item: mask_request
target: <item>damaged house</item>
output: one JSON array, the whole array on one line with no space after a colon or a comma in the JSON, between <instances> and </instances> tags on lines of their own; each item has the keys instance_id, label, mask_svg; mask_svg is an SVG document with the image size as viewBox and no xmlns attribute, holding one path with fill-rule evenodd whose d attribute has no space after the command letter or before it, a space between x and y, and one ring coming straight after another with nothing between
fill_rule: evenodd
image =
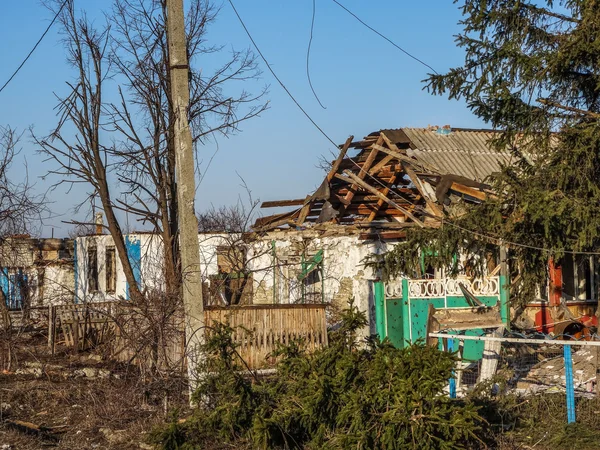
<instances>
[{"instance_id":1,"label":"damaged house","mask_svg":"<svg viewBox=\"0 0 600 450\"><path fill-rule=\"evenodd\" d=\"M469 293L485 305L497 307L500 323L508 325L510 313L506 274L499 261L488 261L488 274L482 279L471 278L465 255L456 256L464 271L456 279L422 264L412 275L382 283L380 274L364 263L367 257L387 252L404 239L408 227L441 227L445 217L454 217L493 194L485 180L504 165L511 164L510 153L491 149L489 143L495 135L495 131L431 127L381 130L356 141L351 137L343 144L319 188L311 195L297 199L265 201L261 208L280 208L276 213L256 220L251 232L233 236L225 233L199 234L201 263L207 304L250 304L327 303L331 321L350 299L369 316L369 332L387 336L398 346L426 337L428 307L453 308L470 306ZM595 258L576 259L558 268L549 264L549 285L540 287L539 298L532 299L526 314L532 324L543 325L549 321L545 307L563 303L574 314L590 314L598 301L598 264ZM109 236L89 236L76 239L75 282L78 299L104 300L127 296L127 287ZM143 287L161 287L160 238L150 234L127 235L128 253L139 281Z\"/></svg>"},{"instance_id":2,"label":"damaged house","mask_svg":"<svg viewBox=\"0 0 600 450\"><path fill-rule=\"evenodd\" d=\"M302 199L264 202L263 207L296 206L294 210L260 218L253 228L265 239L273 238L273 248L281 249L277 254L285 260L287 247L293 242L301 242L310 255L322 250L324 300L335 305L352 296L362 309L369 312L371 331L388 337L399 346L425 337L429 304L437 308L463 307L469 304L465 296L471 293L486 305L499 305L502 324L509 323L508 267L503 272L499 261L487 261L487 277L472 280L465 255L457 255L462 272L457 279L446 277L443 271L425 267L423 262L414 275L381 284L379 275L363 265L365 257L387 251L404 238L407 227L440 227L444 219L458 216L469 207L494 194L485 183L490 175L511 164L511 152L492 149L489 143L497 133L491 130L478 130L443 127L407 128L374 132L359 141L347 140L322 184L314 194ZM560 268L548 261L548 284L540 286L538 298L532 298L520 318L520 325L552 332L550 324L570 317L593 316L598 300L598 263L596 257L565 258ZM263 290L285 291L275 272Z\"/></svg>"},{"instance_id":3,"label":"damaged house","mask_svg":"<svg viewBox=\"0 0 600 450\"><path fill-rule=\"evenodd\" d=\"M9 310L21 310L30 307L40 307L55 304L66 303L72 301L74 289L73 240L67 239L57 239L53 238L39 239L26 236L12 236L4 239L0 247L0 287L5 303Z\"/></svg>"}]
</instances>

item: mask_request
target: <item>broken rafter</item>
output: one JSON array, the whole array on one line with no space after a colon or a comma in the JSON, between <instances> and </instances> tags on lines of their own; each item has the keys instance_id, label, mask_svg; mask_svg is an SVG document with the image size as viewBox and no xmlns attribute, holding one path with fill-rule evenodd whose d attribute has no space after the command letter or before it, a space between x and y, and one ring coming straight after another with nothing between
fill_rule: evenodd
<instances>
[{"instance_id":1,"label":"broken rafter","mask_svg":"<svg viewBox=\"0 0 600 450\"><path fill-rule=\"evenodd\" d=\"M493 199L497 199L497 196L479 190L475 188L470 187L454 182L449 189L454 191L483 201L488 197Z\"/></svg>"},{"instance_id":2,"label":"broken rafter","mask_svg":"<svg viewBox=\"0 0 600 450\"><path fill-rule=\"evenodd\" d=\"M385 201L381 198L379 198L375 207L375 210L371 212L368 218L367 217L367 222L370 222L374 220ZM386 197L389 193L390 189L393 185L396 180L397 176L398 175L394 175L390 181L388 182L382 193Z\"/></svg>"},{"instance_id":3,"label":"broken rafter","mask_svg":"<svg viewBox=\"0 0 600 450\"><path fill-rule=\"evenodd\" d=\"M437 217L442 217L443 213L437 204L428 197L430 196L426 193L421 181L412 169L409 164L405 164L404 167L405 172L409 178L413 183L425 201L427 206L433 214Z\"/></svg>"},{"instance_id":4,"label":"broken rafter","mask_svg":"<svg viewBox=\"0 0 600 450\"><path fill-rule=\"evenodd\" d=\"M352 140L355 136L349 136L345 143L341 146L340 153L337 159L333 164L330 170L325 179L325 183L329 184L338 170L351 144ZM301 226L306 219L312 207L312 202L311 200L313 196L307 196L304 203L302 208L296 221L296 226Z\"/></svg>"},{"instance_id":5,"label":"broken rafter","mask_svg":"<svg viewBox=\"0 0 600 450\"><path fill-rule=\"evenodd\" d=\"M344 176L336 174L337 178L349 183L353 182L368 191L375 195L384 201L405 214L408 217L421 227L425 227L424 223L417 218L409 211L391 200L384 195L375 188L371 186L365 182L352 172L346 170L344 172Z\"/></svg>"},{"instance_id":6,"label":"broken rafter","mask_svg":"<svg viewBox=\"0 0 600 450\"><path fill-rule=\"evenodd\" d=\"M394 159L394 156L390 155L387 155L386 157L374 166L369 170L369 175L374 175L381 171L382 169L390 163L390 161Z\"/></svg>"},{"instance_id":7,"label":"broken rafter","mask_svg":"<svg viewBox=\"0 0 600 450\"><path fill-rule=\"evenodd\" d=\"M363 180L366 175L374 162L378 152L377 150L371 150L365 162L360 169L357 179ZM345 201L351 201L359 184L353 183L345 197ZM379 138L377 143L381 143L383 138Z\"/></svg>"},{"instance_id":8,"label":"broken rafter","mask_svg":"<svg viewBox=\"0 0 600 450\"><path fill-rule=\"evenodd\" d=\"M290 200L280 200L266 201L261 204L261 208L285 207L288 206L300 206L304 205L305 199L294 199Z\"/></svg>"},{"instance_id":9,"label":"broken rafter","mask_svg":"<svg viewBox=\"0 0 600 450\"><path fill-rule=\"evenodd\" d=\"M304 205L300 211L299 216L297 219L296 224L300 227L304 222L310 211L312 206L312 202L310 201L312 197L313 196L307 196L305 200L305 201Z\"/></svg>"},{"instance_id":10,"label":"broken rafter","mask_svg":"<svg viewBox=\"0 0 600 450\"><path fill-rule=\"evenodd\" d=\"M427 206L433 214L437 217L442 217L443 213L437 204L429 198L421 181L409 164L416 162L417 161L410 161L410 158L407 157L408 161L404 160L404 171L420 193L425 200ZM396 145L392 142L389 139L384 133L381 133L382 138L390 149L395 153L400 154L400 151Z\"/></svg>"},{"instance_id":11,"label":"broken rafter","mask_svg":"<svg viewBox=\"0 0 600 450\"><path fill-rule=\"evenodd\" d=\"M280 214L277 214L265 217L259 218L256 220L255 225L258 229L258 231L264 231L275 228L279 226L289 224L290 220L299 213L299 209L295 211L293 211Z\"/></svg>"},{"instance_id":12,"label":"broken rafter","mask_svg":"<svg viewBox=\"0 0 600 450\"><path fill-rule=\"evenodd\" d=\"M352 142L354 136L350 136L346 141L341 148L340 153L336 160L333 164L331 169L327 175L326 179L329 183L333 179L339 168Z\"/></svg>"}]
</instances>

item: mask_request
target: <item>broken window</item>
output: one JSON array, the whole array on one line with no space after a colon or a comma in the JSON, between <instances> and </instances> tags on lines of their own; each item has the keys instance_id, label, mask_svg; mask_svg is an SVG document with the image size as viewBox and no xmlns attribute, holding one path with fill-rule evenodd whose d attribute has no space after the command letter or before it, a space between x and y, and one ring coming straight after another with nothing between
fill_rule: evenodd
<instances>
[{"instance_id":1,"label":"broken window","mask_svg":"<svg viewBox=\"0 0 600 450\"><path fill-rule=\"evenodd\" d=\"M94 246L88 248L87 255L87 267L88 271L87 276L88 288L89 292L94 292L98 291L98 269L97 252L97 248Z\"/></svg>"},{"instance_id":2,"label":"broken window","mask_svg":"<svg viewBox=\"0 0 600 450\"><path fill-rule=\"evenodd\" d=\"M304 303L318 303L324 301L324 264L323 266L324 255L323 250L321 250L312 256L303 258L301 266L301 272L298 278L301 283L302 295L301 301Z\"/></svg>"},{"instance_id":3,"label":"broken window","mask_svg":"<svg viewBox=\"0 0 600 450\"><path fill-rule=\"evenodd\" d=\"M598 289L598 261L596 258L584 255L576 255L568 254L563 258L561 266L562 268L562 295L568 301L575 301L596 300L598 297L597 293Z\"/></svg>"},{"instance_id":4,"label":"broken window","mask_svg":"<svg viewBox=\"0 0 600 450\"><path fill-rule=\"evenodd\" d=\"M115 248L113 247L108 247L106 250L105 266L106 270L106 292L111 294L115 293L116 289L116 271Z\"/></svg>"},{"instance_id":5,"label":"broken window","mask_svg":"<svg viewBox=\"0 0 600 450\"><path fill-rule=\"evenodd\" d=\"M28 278L21 267L17 269L5 269L1 271L0 280L2 295L9 310L20 310L29 306L29 299Z\"/></svg>"},{"instance_id":6,"label":"broken window","mask_svg":"<svg viewBox=\"0 0 600 450\"><path fill-rule=\"evenodd\" d=\"M252 274L249 274L246 269L246 250L243 246L232 244L232 245L217 246L217 257L218 275L215 277L211 277L211 297L216 297L216 305L220 302L229 305L251 303L253 287ZM208 303L215 304L215 300Z\"/></svg>"}]
</instances>

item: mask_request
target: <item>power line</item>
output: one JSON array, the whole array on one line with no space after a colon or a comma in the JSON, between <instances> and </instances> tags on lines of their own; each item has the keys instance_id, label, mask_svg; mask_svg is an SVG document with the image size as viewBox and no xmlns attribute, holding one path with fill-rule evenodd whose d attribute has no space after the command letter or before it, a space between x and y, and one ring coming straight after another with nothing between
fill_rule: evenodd
<instances>
[{"instance_id":1,"label":"power line","mask_svg":"<svg viewBox=\"0 0 600 450\"><path fill-rule=\"evenodd\" d=\"M32 49L6 82L4 84L0 89L0 94L7 86L15 77L31 56L37 48L51 28L61 13L63 9L69 0L65 0L52 20L44 32L36 43Z\"/></svg>"},{"instance_id":2,"label":"power line","mask_svg":"<svg viewBox=\"0 0 600 450\"><path fill-rule=\"evenodd\" d=\"M296 105L308 119L319 131L323 136L337 148L339 147L332 138L329 137L325 132L312 118L300 104L281 80L272 69L269 63L257 45L245 24L234 5L232 0L228 0L229 3L251 42L258 53L264 62L266 66L276 80L281 86Z\"/></svg>"},{"instance_id":3,"label":"power line","mask_svg":"<svg viewBox=\"0 0 600 450\"><path fill-rule=\"evenodd\" d=\"M384 35L377 30L366 23L359 17L354 13L347 8L342 4L336 0L331 0L343 9L352 16L363 25L387 41L399 50L414 60L418 62L433 71L437 75L439 75L437 71L431 66L407 51L401 47L389 38Z\"/></svg>"},{"instance_id":4,"label":"power line","mask_svg":"<svg viewBox=\"0 0 600 450\"><path fill-rule=\"evenodd\" d=\"M310 64L309 66L311 48L313 39L313 34L315 21L316 9L316 0L313 0L312 5L312 17L310 31L310 37L307 50L306 61L306 71L309 85L317 101L322 108L325 109L327 108L322 104L313 86L310 74Z\"/></svg>"},{"instance_id":5,"label":"power line","mask_svg":"<svg viewBox=\"0 0 600 450\"><path fill-rule=\"evenodd\" d=\"M547 248L513 242L505 240L501 238L488 235L487 234L468 229L448 221L442 220L442 225L448 225L478 237L488 239L494 241L499 245L505 245L531 249L548 253L562 253L574 255L587 255L591 256L596 255L600 255L600 252L573 251L569 250Z\"/></svg>"}]
</instances>

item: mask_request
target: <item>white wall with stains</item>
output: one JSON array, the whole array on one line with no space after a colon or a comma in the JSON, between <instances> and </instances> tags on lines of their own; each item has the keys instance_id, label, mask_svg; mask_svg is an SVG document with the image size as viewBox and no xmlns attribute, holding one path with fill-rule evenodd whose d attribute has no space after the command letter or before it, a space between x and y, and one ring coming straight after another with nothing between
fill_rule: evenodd
<instances>
[{"instance_id":1,"label":"white wall with stains","mask_svg":"<svg viewBox=\"0 0 600 450\"><path fill-rule=\"evenodd\" d=\"M310 230L298 231L289 230L269 233L249 243L243 243L246 249L246 264L253 277L253 303L295 303L303 301L303 291L308 301L323 301L330 304L330 319L335 320L339 313L351 300L372 319L374 315L373 282L379 279L379 275L365 265L365 260L368 256L381 253L392 248L394 244L361 240L357 234L341 234L325 236ZM117 256L117 287L114 293L106 292L106 273L105 254L107 248L114 245L110 235L79 237L76 241L77 292L79 300L98 301L127 298L126 283L121 263ZM141 286L148 289L164 287L162 240L157 234L131 234L126 237L133 242L139 241L141 258ZM226 234L198 234L202 276L204 280L219 272L217 261L218 248L238 242L238 237ZM322 269L302 288L303 281L298 279L302 265L302 258L308 260L322 249L323 252ZM87 251L92 244L97 247L99 291L91 292L88 286ZM370 320L372 333L374 331L374 320Z\"/></svg>"}]
</instances>

